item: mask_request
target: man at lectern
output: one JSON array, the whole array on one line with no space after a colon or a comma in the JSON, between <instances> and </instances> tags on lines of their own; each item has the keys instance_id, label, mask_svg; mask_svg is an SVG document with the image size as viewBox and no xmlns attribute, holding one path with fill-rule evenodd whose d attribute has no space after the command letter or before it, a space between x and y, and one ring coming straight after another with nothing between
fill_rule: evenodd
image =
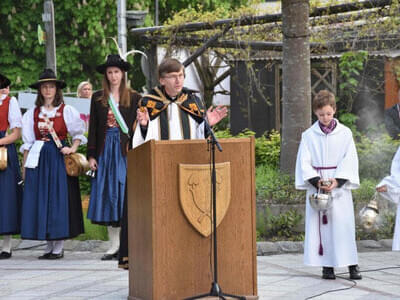
<instances>
[{"instance_id":1,"label":"man at lectern","mask_svg":"<svg viewBox=\"0 0 400 300\"><path fill-rule=\"evenodd\" d=\"M132 143L133 148L151 139L160 140L202 139L208 136L205 121L211 126L216 124L227 116L228 109L223 106L211 107L206 111L203 103L198 96L194 95L197 92L183 87L185 76L184 66L177 59L171 58L165 58L161 63L158 68L159 85L153 89L139 101L137 112L137 120ZM125 208L122 225L119 267L128 269L128 252L127 248L128 240L127 227L126 208Z\"/></svg>"},{"instance_id":2,"label":"man at lectern","mask_svg":"<svg viewBox=\"0 0 400 300\"><path fill-rule=\"evenodd\" d=\"M133 139L133 147L140 145L145 141L153 139L159 140L201 139L207 136L205 128L205 120L211 126L215 125L227 115L227 108L223 106L219 106L214 109L211 106L206 112L203 103L198 96L194 95L197 92L183 87L185 76L184 66L178 60L171 58L166 58L160 64L158 70L158 74L160 86L155 87L149 94L143 96L138 106L137 117L138 124Z\"/></svg>"}]
</instances>

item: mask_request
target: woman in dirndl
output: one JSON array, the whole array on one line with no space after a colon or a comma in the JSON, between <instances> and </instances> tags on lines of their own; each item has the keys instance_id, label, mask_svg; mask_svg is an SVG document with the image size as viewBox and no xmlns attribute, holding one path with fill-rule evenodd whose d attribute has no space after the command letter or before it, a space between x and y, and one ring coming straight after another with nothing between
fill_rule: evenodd
<instances>
[{"instance_id":1,"label":"woman in dirndl","mask_svg":"<svg viewBox=\"0 0 400 300\"><path fill-rule=\"evenodd\" d=\"M93 177L91 183L91 193L87 217L93 223L107 226L108 233L111 246L101 258L103 260L110 260L117 259L120 241L120 229L124 203L126 199L126 183L127 161L126 157L133 125L136 115L137 104L141 96L127 86L125 74L131 67L129 63L122 59L119 54L108 55L106 62L95 69L103 75L102 90L92 94L89 127L87 154L90 168L93 172Z\"/></svg>"},{"instance_id":2,"label":"woman in dirndl","mask_svg":"<svg viewBox=\"0 0 400 300\"><path fill-rule=\"evenodd\" d=\"M64 240L75 237L84 232L81 201L78 177L71 177L67 175L63 156L76 152L79 145L87 141L84 135L85 127L84 123L80 118L79 112L73 107L64 103L62 89L67 85L62 81L57 79L52 69L46 69L39 75L39 80L29 87L39 90L34 108L28 110L23 117L23 144L20 151L24 153L25 169L25 190L22 207L22 218L21 235L22 239L41 240L47 240L47 246L43 254L38 259L59 259L63 257L63 250ZM72 139L72 145L68 145L67 140L68 134Z\"/></svg>"},{"instance_id":3,"label":"woman in dirndl","mask_svg":"<svg viewBox=\"0 0 400 300\"><path fill-rule=\"evenodd\" d=\"M20 219L22 195L22 191L20 169L16 148L14 142L21 137L22 119L21 112L16 97L9 97L9 87L11 83L7 77L0 74L0 147L6 147L7 151L7 164L6 168L0 171L0 234L3 238L2 250L0 254L0 259L7 259L12 256L11 245L11 240L12 234L20 234ZM8 129L12 132L7 134Z\"/></svg>"}]
</instances>

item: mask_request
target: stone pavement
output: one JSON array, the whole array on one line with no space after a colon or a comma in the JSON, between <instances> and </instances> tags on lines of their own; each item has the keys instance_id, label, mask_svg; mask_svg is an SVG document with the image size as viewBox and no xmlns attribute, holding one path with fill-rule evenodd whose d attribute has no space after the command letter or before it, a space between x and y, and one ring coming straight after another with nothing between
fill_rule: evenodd
<instances>
[{"instance_id":1,"label":"stone pavement","mask_svg":"<svg viewBox=\"0 0 400 300\"><path fill-rule=\"evenodd\" d=\"M44 243L25 241L14 241L13 257L8 260L0 260L0 299L20 300L59 299L71 300L76 299L127 299L128 293L128 272L117 268L116 261L101 261L100 257L108 245L104 242L94 241L68 241L65 246L65 257L60 260L52 261L38 260L37 257L43 253ZM321 269L316 267L305 267L302 262L302 254L298 252L298 244L285 242L272 243L267 245L258 244L259 254L263 253L260 246L265 250L264 254L271 253L276 254L257 257L258 291L260 299L308 299L333 289L347 289L322 295L311 299L333 299L348 300L352 299L373 300L400 299L400 252L389 251L390 240L377 242L371 241L363 241L359 255L360 265L362 272L363 280L355 282L347 280L348 274L342 274L343 278L330 281L320 279ZM344 267L336 272L348 272ZM275 252L267 247L280 250Z\"/></svg>"}]
</instances>

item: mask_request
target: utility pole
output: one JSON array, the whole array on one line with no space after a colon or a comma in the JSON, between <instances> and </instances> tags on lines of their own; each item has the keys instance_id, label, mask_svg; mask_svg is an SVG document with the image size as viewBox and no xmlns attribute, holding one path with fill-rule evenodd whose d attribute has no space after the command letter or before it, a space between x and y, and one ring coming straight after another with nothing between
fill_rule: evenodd
<instances>
[{"instance_id":1,"label":"utility pole","mask_svg":"<svg viewBox=\"0 0 400 300\"><path fill-rule=\"evenodd\" d=\"M118 42L119 46L122 51L124 55L127 51L127 36L126 15L126 0L117 0L117 10L118 30Z\"/></svg>"},{"instance_id":2,"label":"utility pole","mask_svg":"<svg viewBox=\"0 0 400 300\"><path fill-rule=\"evenodd\" d=\"M157 0L155 0L155 26L158 26L159 24L159 1Z\"/></svg>"},{"instance_id":3,"label":"utility pole","mask_svg":"<svg viewBox=\"0 0 400 300\"><path fill-rule=\"evenodd\" d=\"M44 0L44 12L42 15L42 20L44 23L46 35L46 67L52 69L56 75L57 74L56 63L56 56L55 33L54 10L53 0Z\"/></svg>"}]
</instances>

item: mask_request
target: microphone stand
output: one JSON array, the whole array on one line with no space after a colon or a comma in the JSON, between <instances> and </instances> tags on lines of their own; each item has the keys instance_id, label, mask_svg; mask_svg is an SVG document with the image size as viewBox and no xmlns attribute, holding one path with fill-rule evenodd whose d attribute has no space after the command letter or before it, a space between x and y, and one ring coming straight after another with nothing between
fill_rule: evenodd
<instances>
[{"instance_id":1,"label":"microphone stand","mask_svg":"<svg viewBox=\"0 0 400 300\"><path fill-rule=\"evenodd\" d=\"M214 134L212 129L208 122L207 118L205 116L204 121L205 125L205 129L209 136L208 143L211 144L211 151L212 173L212 202L213 212L212 216L213 232L213 252L214 278L211 284L211 289L209 293L202 294L184 299L187 300L191 300L198 299L210 296L214 296L223 299L227 299L224 297L230 297L236 299L243 300L247 299L244 297L231 294L223 293L218 283L218 277L217 236L217 231L216 224L217 220L216 215L216 179L215 156L215 148L217 147L220 152L222 152L222 148Z\"/></svg>"}]
</instances>

